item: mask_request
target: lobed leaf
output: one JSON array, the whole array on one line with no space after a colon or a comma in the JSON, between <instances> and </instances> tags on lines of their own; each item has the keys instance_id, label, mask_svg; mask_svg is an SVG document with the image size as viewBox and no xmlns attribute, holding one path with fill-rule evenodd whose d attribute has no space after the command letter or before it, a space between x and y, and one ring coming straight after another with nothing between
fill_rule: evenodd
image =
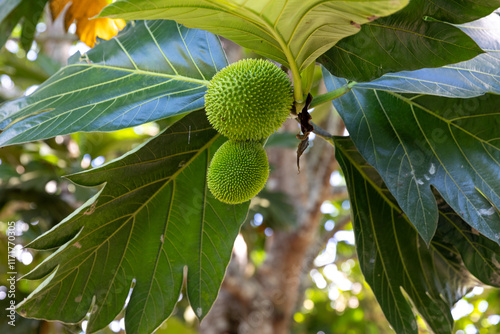
<instances>
[{"instance_id":1,"label":"lobed leaf","mask_svg":"<svg viewBox=\"0 0 500 334\"><path fill-rule=\"evenodd\" d=\"M407 334L418 333L416 317L411 307L414 307L434 332L442 334L452 333L453 321L450 310L454 303L464 296L470 288L477 285L478 281L471 273L475 275L488 285L500 286L500 269L498 265L500 257L500 246L472 230L458 215L445 209L446 205L442 205L439 214L439 223L438 232L428 246L399 207L375 169L364 160L350 139L337 137L335 141L337 158L344 172L350 195L357 252L361 268L366 280L371 287L388 320L397 333Z\"/></svg>"},{"instance_id":2,"label":"lobed leaf","mask_svg":"<svg viewBox=\"0 0 500 334\"><path fill-rule=\"evenodd\" d=\"M84 186L102 186L100 192L62 222L27 246L36 249L50 249L58 247L56 251L26 276L27 279L39 279L49 275L46 279L28 298L18 305L18 311L22 316L74 323L80 321L90 312L87 332L92 333L103 328L120 313L131 288L130 300L126 306L125 325L128 333L151 333L171 314L178 299L185 277L187 281L187 296L196 315L201 319L207 314L216 297L231 255L233 243L248 211L248 202L240 205L226 205L216 200L206 188L206 169L212 155L224 140L209 124L203 111L197 111L185 117L146 143L102 167L69 176L70 180Z\"/></svg>"},{"instance_id":3,"label":"lobed leaf","mask_svg":"<svg viewBox=\"0 0 500 334\"><path fill-rule=\"evenodd\" d=\"M0 129L5 130L0 135L0 146L22 143L76 132L109 131L121 129L203 108L206 85L213 75L227 64L221 45L216 36L201 30L188 29L172 21L138 21L132 23L116 37L109 41L102 42L83 56L77 54L72 57L69 64L61 69L29 96L21 98L22 103L17 104L12 102L7 105L0 106ZM15 109L16 104L22 109Z\"/></svg>"},{"instance_id":4,"label":"lobed leaf","mask_svg":"<svg viewBox=\"0 0 500 334\"><path fill-rule=\"evenodd\" d=\"M471 226L490 239L500 244L500 142L497 137L500 126L500 115L497 107L500 102L500 96L491 94L471 99L455 99L431 96L404 96L399 94L367 89L354 89L332 102L340 113L353 140L361 154L379 173L402 209L427 243L431 241L438 224L438 209L431 187L435 188L449 205ZM346 84L346 80L336 78L324 71L325 84L331 91Z\"/></svg>"}]
</instances>

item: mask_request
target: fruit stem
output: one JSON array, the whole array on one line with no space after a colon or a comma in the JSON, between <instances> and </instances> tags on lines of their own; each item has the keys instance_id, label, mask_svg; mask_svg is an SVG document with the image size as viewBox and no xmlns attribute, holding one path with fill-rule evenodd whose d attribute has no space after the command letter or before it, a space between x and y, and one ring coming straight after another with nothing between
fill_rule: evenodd
<instances>
[{"instance_id":1,"label":"fruit stem","mask_svg":"<svg viewBox=\"0 0 500 334\"><path fill-rule=\"evenodd\" d=\"M266 144L269 138L270 137L265 137L267 138L264 138L259 141L264 148Z\"/></svg>"},{"instance_id":2,"label":"fruit stem","mask_svg":"<svg viewBox=\"0 0 500 334\"><path fill-rule=\"evenodd\" d=\"M349 92L353 86L355 86L357 83L353 81L335 90L329 92L325 94L319 95L314 97L309 107L310 108L312 108L319 105L333 100L340 97L345 94Z\"/></svg>"}]
</instances>

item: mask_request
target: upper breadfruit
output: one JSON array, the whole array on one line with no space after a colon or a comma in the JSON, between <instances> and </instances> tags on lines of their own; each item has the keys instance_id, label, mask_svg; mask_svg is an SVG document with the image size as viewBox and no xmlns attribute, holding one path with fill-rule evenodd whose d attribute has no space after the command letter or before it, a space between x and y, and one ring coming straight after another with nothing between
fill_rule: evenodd
<instances>
[{"instance_id":1,"label":"upper breadfruit","mask_svg":"<svg viewBox=\"0 0 500 334\"><path fill-rule=\"evenodd\" d=\"M260 140L269 136L281 127L289 114L293 101L293 92L287 74L271 62L259 59L244 59L223 69L214 76L210 82L205 97L205 106L208 119L212 125L217 131L230 139L239 141L254 140Z\"/></svg>"},{"instance_id":2,"label":"upper breadfruit","mask_svg":"<svg viewBox=\"0 0 500 334\"><path fill-rule=\"evenodd\" d=\"M269 173L269 166L266 153L262 146L259 142L238 142L229 140L222 145L215 153L209 166L207 174L207 179L208 187L212 193L219 201L230 204L238 204L251 199L265 186Z\"/></svg>"}]
</instances>

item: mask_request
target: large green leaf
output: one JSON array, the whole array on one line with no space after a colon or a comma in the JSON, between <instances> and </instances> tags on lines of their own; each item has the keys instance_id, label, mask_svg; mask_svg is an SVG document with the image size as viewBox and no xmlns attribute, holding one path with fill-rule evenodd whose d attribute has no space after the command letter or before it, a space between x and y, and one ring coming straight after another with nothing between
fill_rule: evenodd
<instances>
[{"instance_id":1,"label":"large green leaf","mask_svg":"<svg viewBox=\"0 0 500 334\"><path fill-rule=\"evenodd\" d=\"M500 244L500 143L498 139L500 95L490 95L469 99L456 99L432 96L417 96L412 98L394 93L365 89L354 89L332 102L341 115L354 142L365 159L378 171L404 211L428 244L437 228L438 210L431 186L435 187L446 201L465 221L484 235ZM347 84L345 80L336 78L324 71L325 83L330 91Z\"/></svg>"},{"instance_id":2,"label":"large green leaf","mask_svg":"<svg viewBox=\"0 0 500 334\"><path fill-rule=\"evenodd\" d=\"M9 104L8 108L0 107L0 127L5 130L0 136L0 145L16 144L81 131L110 131L133 126L203 108L206 85L213 75L227 64L221 45L216 36L204 31L186 28L172 21L138 21L132 23L115 38L102 42L82 57L78 54L72 57L69 64L60 70L23 101L28 105L19 110L12 108L13 104Z\"/></svg>"},{"instance_id":3,"label":"large green leaf","mask_svg":"<svg viewBox=\"0 0 500 334\"><path fill-rule=\"evenodd\" d=\"M475 42L459 29L446 22L457 23L462 23L474 20L487 15L500 6L500 1L496 0L483 1L471 0L460 1L460 5L448 0L414 0L400 12L364 25L359 34L345 38L324 54L319 60L334 75L356 81L369 81L387 73L433 67L438 67L471 59L482 52Z\"/></svg>"},{"instance_id":4,"label":"large green leaf","mask_svg":"<svg viewBox=\"0 0 500 334\"><path fill-rule=\"evenodd\" d=\"M83 319L90 311L90 319L86 330L90 333L105 327L123 308L131 286L133 291L126 309L125 321L127 333L151 333L170 315L178 299L183 282L184 272L187 271L187 294L192 307L199 318L204 318L216 297L231 255L233 243L248 210L248 203L237 205L226 205L215 199L206 188L206 167L215 150L224 140L209 124L203 111L197 111L187 116L150 141L120 158L96 169L69 176L70 180L84 186L104 185L100 192L62 222L27 246L36 249L58 249L24 278L39 279L51 274L29 297L18 306L18 310L23 316L74 323Z\"/></svg>"},{"instance_id":5,"label":"large green leaf","mask_svg":"<svg viewBox=\"0 0 500 334\"><path fill-rule=\"evenodd\" d=\"M336 154L345 176L350 195L357 252L362 270L366 280L372 288L387 318L397 333L410 334L418 332L416 320L410 302L434 332L441 334L452 333L453 321L450 311L451 306L466 293L468 289L480 283L471 275L471 271L486 284L500 286L500 246L475 232L454 213L440 209L438 232L428 247L399 207L373 167L369 166L356 149L352 141L347 138L335 138Z\"/></svg>"},{"instance_id":6,"label":"large green leaf","mask_svg":"<svg viewBox=\"0 0 500 334\"><path fill-rule=\"evenodd\" d=\"M358 84L357 87L370 88L405 93L412 93L466 98L478 96L487 93L493 93L500 94L500 14L496 12L479 20L459 26L462 30L475 40L480 47L487 52L470 60L456 64L437 68L430 68L413 71L405 71L392 74L387 74L371 82Z\"/></svg>"},{"instance_id":7,"label":"large green leaf","mask_svg":"<svg viewBox=\"0 0 500 334\"><path fill-rule=\"evenodd\" d=\"M203 29L230 39L243 46L251 49L288 67L297 73L304 69L323 53L344 37L357 33L360 29L359 25L367 23L375 17L390 15L404 7L409 0L353 0L335 1L313 0L255 0L251 1L237 0L220 1L208 0L119 0L104 8L100 15L132 19L172 19L189 27Z\"/></svg>"}]
</instances>

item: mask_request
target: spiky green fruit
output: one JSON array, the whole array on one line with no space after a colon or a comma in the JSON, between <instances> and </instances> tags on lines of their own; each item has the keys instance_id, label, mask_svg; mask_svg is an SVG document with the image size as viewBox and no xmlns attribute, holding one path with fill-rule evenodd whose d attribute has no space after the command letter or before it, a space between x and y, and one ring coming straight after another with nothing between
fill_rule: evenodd
<instances>
[{"instance_id":1,"label":"spiky green fruit","mask_svg":"<svg viewBox=\"0 0 500 334\"><path fill-rule=\"evenodd\" d=\"M208 119L213 127L221 134L235 141L260 140L269 136L281 127L289 114L293 101L293 93L289 79L285 72L271 62L260 59L246 59L235 63L223 69L214 76L210 82L205 97L205 106Z\"/></svg>"},{"instance_id":2,"label":"spiky green fruit","mask_svg":"<svg viewBox=\"0 0 500 334\"><path fill-rule=\"evenodd\" d=\"M269 166L266 153L262 146L259 142L238 142L230 140L222 145L215 153L209 166L207 174L207 179L208 187L214 196L222 202L230 204L238 204L249 200L259 193L265 185L269 174Z\"/></svg>"}]
</instances>

